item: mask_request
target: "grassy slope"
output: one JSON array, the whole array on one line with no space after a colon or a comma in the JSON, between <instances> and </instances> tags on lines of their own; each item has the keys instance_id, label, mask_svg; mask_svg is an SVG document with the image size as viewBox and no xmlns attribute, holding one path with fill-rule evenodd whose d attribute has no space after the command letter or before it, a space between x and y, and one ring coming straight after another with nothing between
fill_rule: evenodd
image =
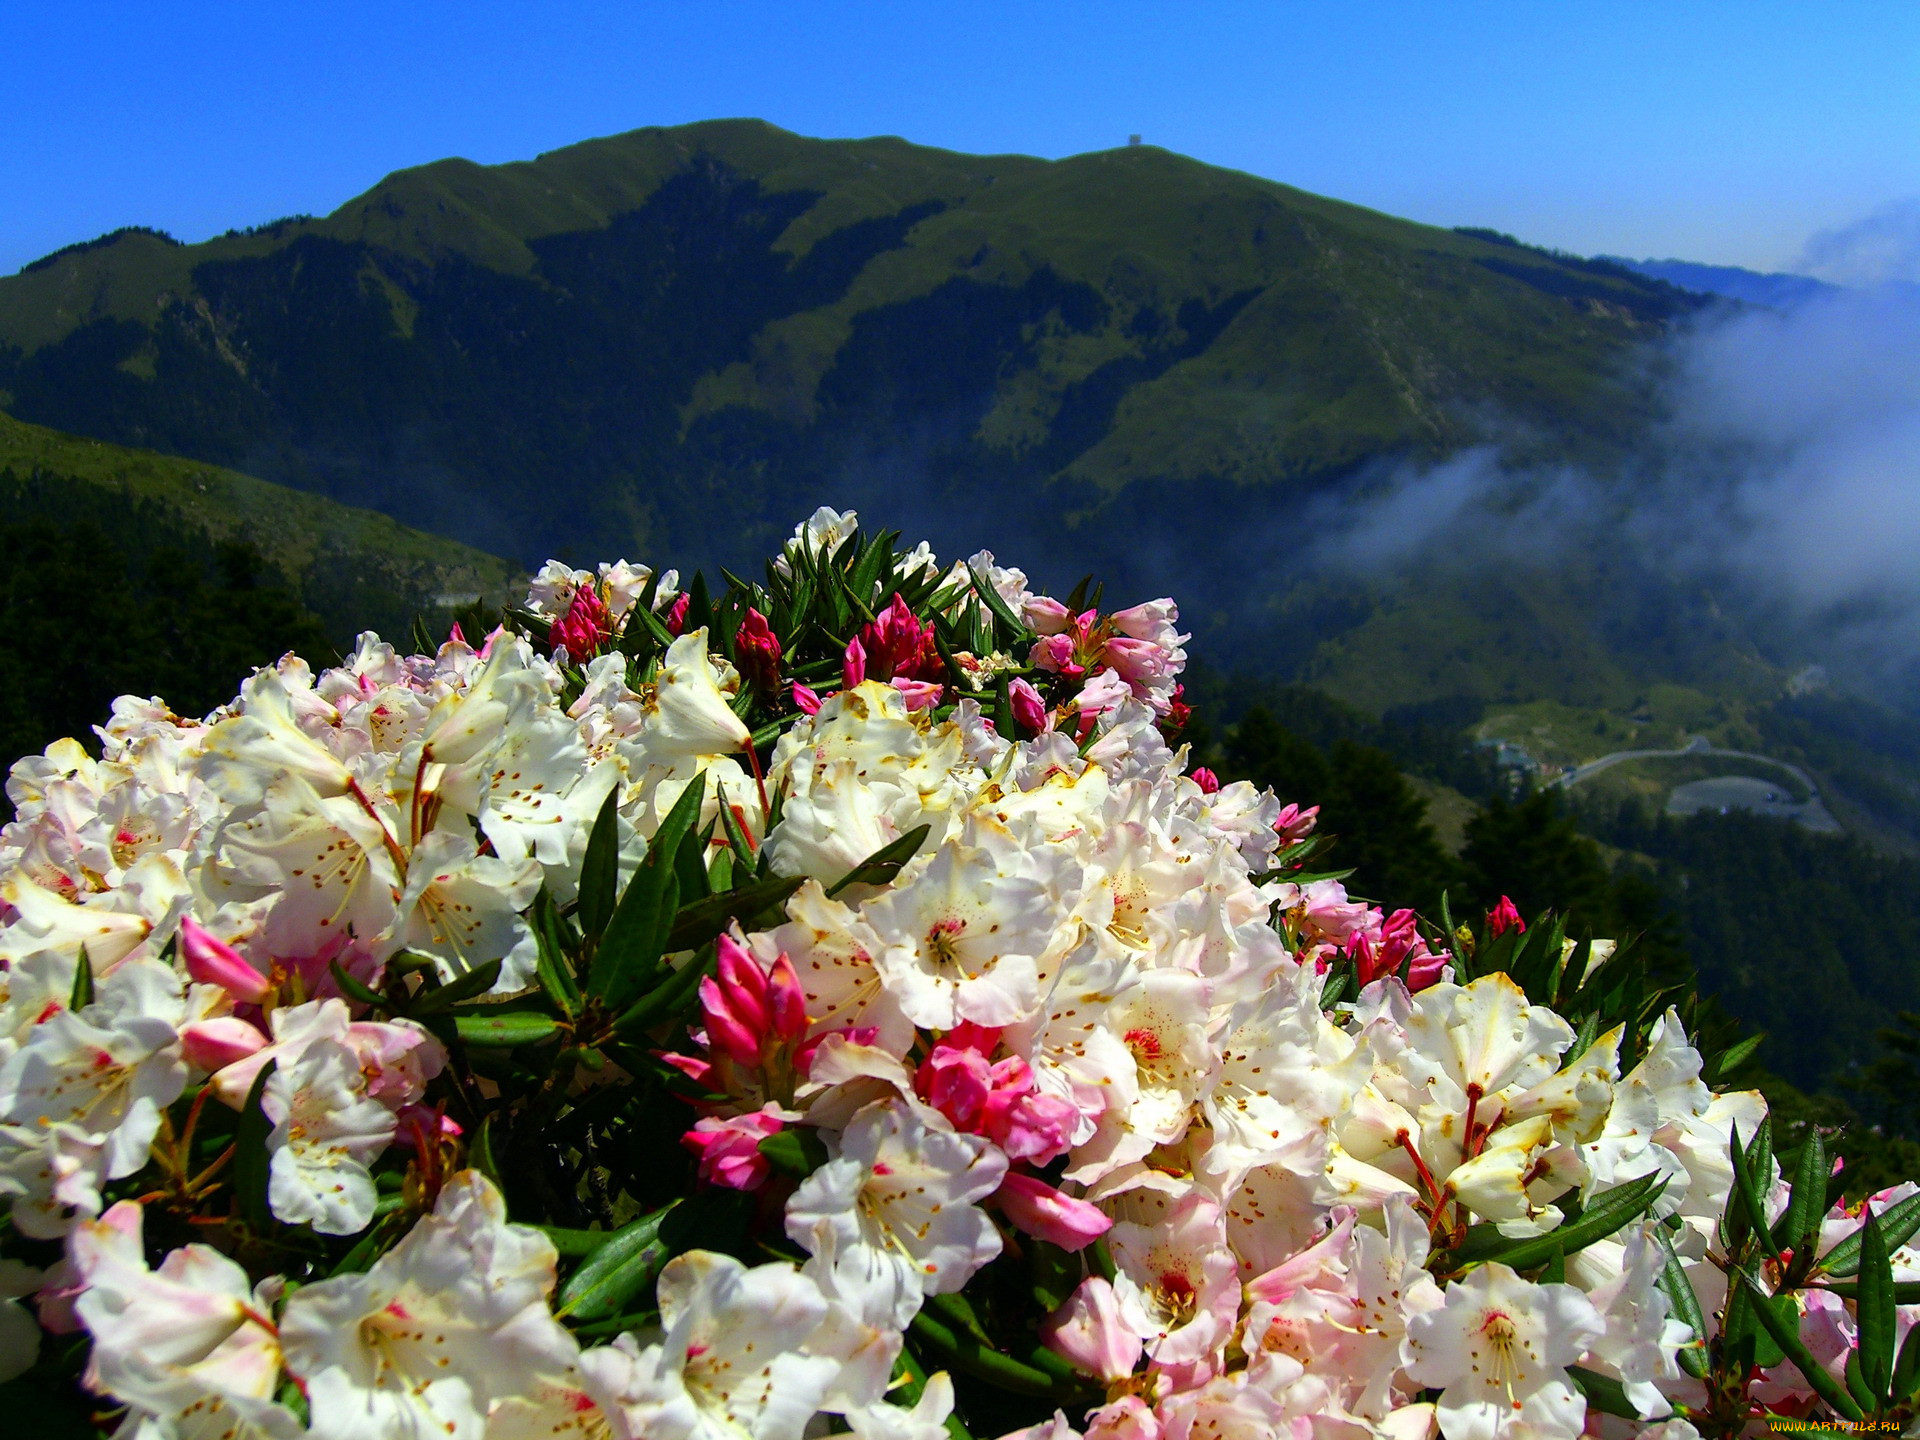
<instances>
[{"instance_id":1,"label":"grassy slope","mask_svg":"<svg viewBox=\"0 0 1920 1440\"><path fill-rule=\"evenodd\" d=\"M459 604L476 595L499 599L511 591L521 572L512 563L455 542L406 527L381 514L349 507L214 466L68 435L18 421L0 412L0 468L23 478L36 472L74 479L97 490L159 505L186 528L215 538L249 541L337 631L355 624L354 617L325 602L340 586L327 571L344 566L357 587L377 587L405 608L431 608L443 600Z\"/></svg>"},{"instance_id":2,"label":"grassy slope","mask_svg":"<svg viewBox=\"0 0 1920 1440\"><path fill-rule=\"evenodd\" d=\"M905 245L876 257L836 302L775 321L754 339L752 356L704 378L683 405L688 420L732 404L803 415L858 315L926 295L953 277L1016 286L1041 267L1094 288L1110 305L1100 332L1038 336L1038 364L1005 380L980 435L1013 451L1045 434L1066 388L1104 363L1143 352L1129 325L1143 306L1170 320L1183 302L1252 298L1212 345L1126 393L1109 431L1065 472L1108 490L1139 479L1270 481L1344 466L1387 449L1447 450L1473 434L1472 411L1497 406L1538 425L1606 432L1617 415L1639 413L1623 358L1653 327L1633 317L1657 290L1569 271L1548 257L1404 221L1144 146L1048 162L1021 156L966 156L890 139L819 142L747 120L621 134L499 167L452 159L396 173L328 217L182 247L137 233L0 281L0 342L31 352L92 318L149 322L163 304L194 304L194 266L265 253L305 233L363 242L428 264L451 252L507 274L538 273L529 239L605 227L703 154L721 160L771 192L814 191L822 198L791 223L775 248L797 256L834 229L932 200L947 207L914 227ZM1574 300L1483 267L1490 260L1594 293Z\"/></svg>"}]
</instances>

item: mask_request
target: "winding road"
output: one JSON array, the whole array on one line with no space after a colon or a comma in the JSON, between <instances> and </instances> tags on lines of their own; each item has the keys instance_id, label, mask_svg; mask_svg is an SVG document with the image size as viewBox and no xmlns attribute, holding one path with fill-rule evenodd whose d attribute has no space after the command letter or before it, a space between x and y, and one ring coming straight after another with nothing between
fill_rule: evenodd
<instances>
[{"instance_id":1,"label":"winding road","mask_svg":"<svg viewBox=\"0 0 1920 1440\"><path fill-rule=\"evenodd\" d=\"M1808 799L1792 817L1807 828L1824 833L1840 833L1842 828L1824 805L1818 786L1811 776L1797 766L1767 755L1717 747L1703 737L1694 737L1683 746L1673 749L1642 749L1613 752L1567 770L1547 783L1548 787L1568 788L1617 764L1636 759L1678 758L1688 756L1712 756L1763 763L1791 774L1807 791Z\"/></svg>"}]
</instances>

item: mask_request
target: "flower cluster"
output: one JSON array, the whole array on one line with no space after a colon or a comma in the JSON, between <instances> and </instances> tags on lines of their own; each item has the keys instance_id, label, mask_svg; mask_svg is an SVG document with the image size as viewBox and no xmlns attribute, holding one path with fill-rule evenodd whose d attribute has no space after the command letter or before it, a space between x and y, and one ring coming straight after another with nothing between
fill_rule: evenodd
<instances>
[{"instance_id":1,"label":"flower cluster","mask_svg":"<svg viewBox=\"0 0 1920 1440\"><path fill-rule=\"evenodd\" d=\"M1679 1012L1640 981L1624 951L1500 909L1478 930L1372 906L1312 872L1314 812L1187 766L1176 608L1045 597L986 553L950 568L822 510L753 584L720 595L625 562L588 573L551 563L501 630L410 657L367 635L344 665L319 673L288 656L203 720L125 698L90 752L67 740L13 767L0 866L0 1193L10 1209L0 1287L0 1376L59 1364L40 1332L86 1334L85 1388L124 1410L124 1436L385 1437L937 1437L1027 1418L1032 1437L1480 1437L1732 1433L1765 1406L1806 1415L1884 1349L1868 1301L1819 1283L1859 1251L1905 1271L1906 1190L1861 1219L1829 1203L1817 1136L1783 1181L1757 1093L1714 1093ZM1805 1318L1818 1383L1770 1336ZM1872 1371L1880 1413L1905 1401Z\"/></svg>"}]
</instances>

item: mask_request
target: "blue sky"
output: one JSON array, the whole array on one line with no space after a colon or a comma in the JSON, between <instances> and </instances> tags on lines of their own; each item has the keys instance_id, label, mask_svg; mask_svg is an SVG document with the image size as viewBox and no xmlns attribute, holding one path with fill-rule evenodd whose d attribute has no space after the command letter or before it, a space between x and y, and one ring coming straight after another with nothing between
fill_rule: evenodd
<instances>
[{"instance_id":1,"label":"blue sky","mask_svg":"<svg viewBox=\"0 0 1920 1440\"><path fill-rule=\"evenodd\" d=\"M0 275L51 249L130 222L157 225L191 240L292 212L326 212L396 168L454 154L491 163L642 125L751 114L811 135L894 134L955 149L1062 155L1124 143L1129 132L1190 155L1434 223L1490 225L1563 248L1777 267L1793 264L1810 235L1920 194L1920 4L1884 3L1590 3L1061 4L834 3L554 4L252 3L103 4L77 0L7 0L0 8L0 52L8 57L0 105Z\"/></svg>"}]
</instances>

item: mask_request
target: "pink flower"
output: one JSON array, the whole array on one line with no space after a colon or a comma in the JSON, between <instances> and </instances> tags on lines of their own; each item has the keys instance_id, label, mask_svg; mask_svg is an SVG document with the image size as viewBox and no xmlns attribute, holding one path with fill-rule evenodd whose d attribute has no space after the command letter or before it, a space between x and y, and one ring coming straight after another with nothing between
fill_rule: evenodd
<instances>
[{"instance_id":1,"label":"pink flower","mask_svg":"<svg viewBox=\"0 0 1920 1440\"><path fill-rule=\"evenodd\" d=\"M1066 632L1044 636L1036 642L1029 654L1028 663L1037 668L1078 680L1084 674L1087 668L1076 659L1074 638Z\"/></svg>"},{"instance_id":2,"label":"pink flower","mask_svg":"<svg viewBox=\"0 0 1920 1440\"><path fill-rule=\"evenodd\" d=\"M785 1122L776 1106L769 1104L759 1111L725 1118L709 1117L701 1119L681 1137L681 1143L698 1157L699 1177L711 1183L742 1191L756 1190L768 1178L769 1164L759 1149L759 1141L782 1130Z\"/></svg>"},{"instance_id":3,"label":"pink flower","mask_svg":"<svg viewBox=\"0 0 1920 1440\"><path fill-rule=\"evenodd\" d=\"M856 638L865 657L867 676L882 680L899 678L937 680L944 676L944 667L935 644L932 627L918 620L901 596L896 593L890 605L860 631Z\"/></svg>"},{"instance_id":4,"label":"pink flower","mask_svg":"<svg viewBox=\"0 0 1920 1440\"><path fill-rule=\"evenodd\" d=\"M906 700L906 707L909 712L932 708L938 703L945 687L937 682L912 679L897 676L888 683Z\"/></svg>"},{"instance_id":5,"label":"pink flower","mask_svg":"<svg viewBox=\"0 0 1920 1440\"><path fill-rule=\"evenodd\" d=\"M1493 936L1498 936L1512 929L1523 934L1527 928L1513 901L1503 893L1498 903L1486 916L1488 928Z\"/></svg>"},{"instance_id":6,"label":"pink flower","mask_svg":"<svg viewBox=\"0 0 1920 1440\"><path fill-rule=\"evenodd\" d=\"M849 641L844 654L842 676L843 688L851 689L864 681L867 674L867 658L865 648L857 635Z\"/></svg>"},{"instance_id":7,"label":"pink flower","mask_svg":"<svg viewBox=\"0 0 1920 1440\"><path fill-rule=\"evenodd\" d=\"M1296 843L1311 834L1316 826L1319 806L1303 809L1295 802L1284 807L1274 822L1274 828L1284 844Z\"/></svg>"},{"instance_id":8,"label":"pink flower","mask_svg":"<svg viewBox=\"0 0 1920 1440\"><path fill-rule=\"evenodd\" d=\"M766 617L755 608L750 607L735 636L736 664L746 682L765 693L772 693L778 690L783 650Z\"/></svg>"},{"instance_id":9,"label":"pink flower","mask_svg":"<svg viewBox=\"0 0 1920 1440\"><path fill-rule=\"evenodd\" d=\"M263 1004L274 991L269 979L228 945L216 938L190 916L182 916L179 926L179 949L189 975L196 982L221 986L238 1002L256 1005Z\"/></svg>"},{"instance_id":10,"label":"pink flower","mask_svg":"<svg viewBox=\"0 0 1920 1440\"><path fill-rule=\"evenodd\" d=\"M1203 792L1210 795L1219 793L1221 783L1217 775L1209 767L1197 767L1191 773L1191 777Z\"/></svg>"},{"instance_id":11,"label":"pink flower","mask_svg":"<svg viewBox=\"0 0 1920 1440\"><path fill-rule=\"evenodd\" d=\"M358 1057L368 1097L398 1111L420 1100L428 1081L438 1075L445 1065L446 1053L440 1041L415 1022L402 1020L391 1022L357 1021L349 1024L346 1041Z\"/></svg>"},{"instance_id":12,"label":"pink flower","mask_svg":"<svg viewBox=\"0 0 1920 1440\"><path fill-rule=\"evenodd\" d=\"M596 588L590 585L581 585L575 592L567 613L552 623L548 637L550 646L557 649L564 646L571 657L577 660L592 657L612 635L611 617Z\"/></svg>"},{"instance_id":13,"label":"pink flower","mask_svg":"<svg viewBox=\"0 0 1920 1440\"><path fill-rule=\"evenodd\" d=\"M1047 1347L1082 1371L1109 1383L1131 1375L1144 1349L1141 1337L1126 1325L1112 1287L1105 1279L1096 1276L1085 1279L1067 1300L1041 1323L1040 1335Z\"/></svg>"},{"instance_id":14,"label":"pink flower","mask_svg":"<svg viewBox=\"0 0 1920 1440\"><path fill-rule=\"evenodd\" d=\"M1072 1252L1081 1249L1110 1230L1113 1222L1106 1214L1090 1203L1069 1196L1032 1176L1010 1172L1004 1178L995 1197L1008 1219L1021 1231Z\"/></svg>"},{"instance_id":15,"label":"pink flower","mask_svg":"<svg viewBox=\"0 0 1920 1440\"><path fill-rule=\"evenodd\" d=\"M1016 677L1009 683L1009 694L1013 716L1017 723L1029 731L1037 734L1049 730L1051 723L1048 708L1038 690L1025 677Z\"/></svg>"},{"instance_id":16,"label":"pink flower","mask_svg":"<svg viewBox=\"0 0 1920 1440\"><path fill-rule=\"evenodd\" d=\"M740 1065L755 1067L762 1065L782 1042L796 1042L806 1031L805 997L791 963L783 953L768 973L732 936L722 935L718 942L718 975L702 979L699 989L709 1045Z\"/></svg>"},{"instance_id":17,"label":"pink flower","mask_svg":"<svg viewBox=\"0 0 1920 1440\"><path fill-rule=\"evenodd\" d=\"M1385 919L1376 938L1364 930L1357 931L1347 939L1347 953L1355 962L1359 986L1363 987L1384 976L1400 974L1404 967L1409 991L1418 992L1435 983L1452 957L1448 951L1434 953L1418 932L1414 912L1403 908Z\"/></svg>"},{"instance_id":18,"label":"pink flower","mask_svg":"<svg viewBox=\"0 0 1920 1440\"><path fill-rule=\"evenodd\" d=\"M792 699L795 706L801 712L810 716L818 713L822 703L822 697L811 688L796 681L792 687Z\"/></svg>"},{"instance_id":19,"label":"pink flower","mask_svg":"<svg viewBox=\"0 0 1920 1440\"><path fill-rule=\"evenodd\" d=\"M1073 618L1071 614L1061 602L1051 597L1035 595L1028 598L1023 605L1023 617L1028 626L1038 635L1047 636L1059 634L1071 626Z\"/></svg>"},{"instance_id":20,"label":"pink flower","mask_svg":"<svg viewBox=\"0 0 1920 1440\"><path fill-rule=\"evenodd\" d=\"M235 1016L224 1016L189 1024L181 1029L182 1052L189 1063L210 1073L247 1058L268 1044L268 1037L252 1024Z\"/></svg>"}]
</instances>

